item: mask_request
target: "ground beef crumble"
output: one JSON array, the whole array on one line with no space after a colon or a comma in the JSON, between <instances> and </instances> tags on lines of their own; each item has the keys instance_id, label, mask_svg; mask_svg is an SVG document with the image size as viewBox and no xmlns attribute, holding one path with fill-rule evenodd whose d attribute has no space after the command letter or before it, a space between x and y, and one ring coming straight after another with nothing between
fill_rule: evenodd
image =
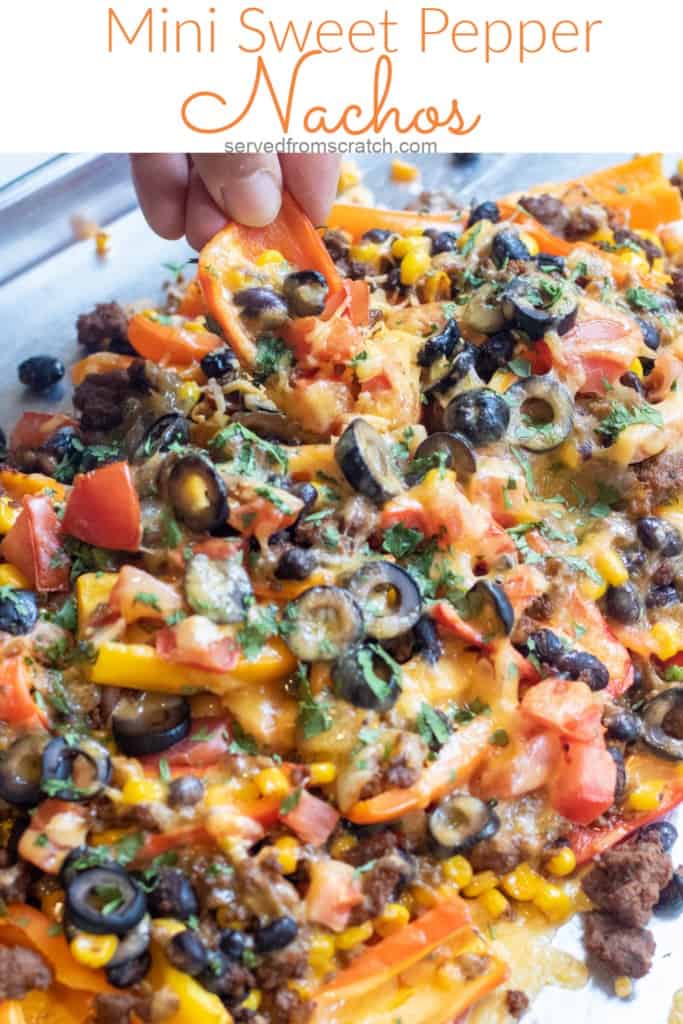
<instances>
[{"instance_id":1,"label":"ground beef crumble","mask_svg":"<svg viewBox=\"0 0 683 1024\"><path fill-rule=\"evenodd\" d=\"M121 353L127 353L132 352L128 339L127 326L127 317L122 307L116 302L98 303L92 312L82 314L78 317L76 325L78 342L86 348L89 353L105 349Z\"/></svg>"},{"instance_id":2,"label":"ground beef crumble","mask_svg":"<svg viewBox=\"0 0 683 1024\"><path fill-rule=\"evenodd\" d=\"M640 927L626 927L605 913L591 912L584 917L584 939L587 950L598 959L616 976L625 976L636 979L644 976L650 969L656 946L652 934L648 929Z\"/></svg>"},{"instance_id":3,"label":"ground beef crumble","mask_svg":"<svg viewBox=\"0 0 683 1024\"><path fill-rule=\"evenodd\" d=\"M628 927L639 927L647 924L661 891L671 879L673 870L670 856L663 851L657 834L652 834L646 838L625 842L599 856L594 865L582 881L583 890L597 907Z\"/></svg>"},{"instance_id":4,"label":"ground beef crumble","mask_svg":"<svg viewBox=\"0 0 683 1024\"><path fill-rule=\"evenodd\" d=\"M53 980L53 971L40 954L30 949L19 946L13 947L0 945L0 1000L14 1000L21 999L29 992L36 989L44 990L49 988Z\"/></svg>"},{"instance_id":5,"label":"ground beef crumble","mask_svg":"<svg viewBox=\"0 0 683 1024\"><path fill-rule=\"evenodd\" d=\"M529 1007L529 999L525 993L520 990L511 989L506 992L506 1007L510 1016L517 1020L523 1016Z\"/></svg>"}]
</instances>

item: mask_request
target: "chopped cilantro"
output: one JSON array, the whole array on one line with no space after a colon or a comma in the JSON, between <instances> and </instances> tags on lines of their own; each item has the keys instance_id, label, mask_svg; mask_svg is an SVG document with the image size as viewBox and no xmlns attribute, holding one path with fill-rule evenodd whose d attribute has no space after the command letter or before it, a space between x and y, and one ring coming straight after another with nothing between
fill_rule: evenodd
<instances>
[{"instance_id":1,"label":"chopped cilantro","mask_svg":"<svg viewBox=\"0 0 683 1024\"><path fill-rule=\"evenodd\" d=\"M288 369L292 362L292 354L282 339L267 334L257 341L254 369L254 376L257 381L262 382L266 380L272 375L284 369Z\"/></svg>"},{"instance_id":2,"label":"chopped cilantro","mask_svg":"<svg viewBox=\"0 0 683 1024\"><path fill-rule=\"evenodd\" d=\"M258 657L267 640L278 632L278 623L276 615L277 609L275 605L259 606L254 605L250 608L246 621L237 634L237 640L246 659L252 661Z\"/></svg>"},{"instance_id":3,"label":"chopped cilantro","mask_svg":"<svg viewBox=\"0 0 683 1024\"><path fill-rule=\"evenodd\" d=\"M640 424L649 424L659 427L663 426L663 419L660 411L655 407L645 402L629 407L619 402L613 402L610 411L602 420L596 429L600 433L612 439L629 426Z\"/></svg>"},{"instance_id":4,"label":"chopped cilantro","mask_svg":"<svg viewBox=\"0 0 683 1024\"><path fill-rule=\"evenodd\" d=\"M510 741L509 735L506 730L502 728L498 728L490 735L489 742L493 745L502 747L506 747Z\"/></svg>"},{"instance_id":5,"label":"chopped cilantro","mask_svg":"<svg viewBox=\"0 0 683 1024\"><path fill-rule=\"evenodd\" d=\"M302 793L301 788L297 788L288 794L282 801L279 809L281 815L286 815L292 812L298 805L300 801Z\"/></svg>"},{"instance_id":6,"label":"chopped cilantro","mask_svg":"<svg viewBox=\"0 0 683 1024\"><path fill-rule=\"evenodd\" d=\"M157 596L148 592L137 592L134 596L134 603L143 605L149 607L158 612L162 610Z\"/></svg>"},{"instance_id":7,"label":"chopped cilantro","mask_svg":"<svg viewBox=\"0 0 683 1024\"><path fill-rule=\"evenodd\" d=\"M508 362L508 369L519 377L528 378L531 374L531 364L529 360L522 358L516 358Z\"/></svg>"},{"instance_id":8,"label":"chopped cilantro","mask_svg":"<svg viewBox=\"0 0 683 1024\"><path fill-rule=\"evenodd\" d=\"M253 737L246 733L238 722L234 721L232 725L232 739L228 749L230 754L246 754L252 756L258 754L258 746Z\"/></svg>"},{"instance_id":9,"label":"chopped cilantro","mask_svg":"<svg viewBox=\"0 0 683 1024\"><path fill-rule=\"evenodd\" d=\"M450 731L447 723L441 715L427 703L423 702L418 713L416 722L419 734L428 746L440 748L446 743L450 735Z\"/></svg>"},{"instance_id":10,"label":"chopped cilantro","mask_svg":"<svg viewBox=\"0 0 683 1024\"><path fill-rule=\"evenodd\" d=\"M396 523L386 530L382 543L382 549L400 560L413 552L425 538L421 531L407 527L400 523Z\"/></svg>"},{"instance_id":11,"label":"chopped cilantro","mask_svg":"<svg viewBox=\"0 0 683 1024\"><path fill-rule=\"evenodd\" d=\"M656 312L660 310L661 306L661 298L643 286L629 288L626 292L625 296L627 301L631 307L637 310L649 312Z\"/></svg>"},{"instance_id":12,"label":"chopped cilantro","mask_svg":"<svg viewBox=\"0 0 683 1024\"><path fill-rule=\"evenodd\" d=\"M306 669L300 665L297 678L298 683L299 709L297 723L303 734L304 739L309 740L329 730L332 725L332 720L329 703L325 700L320 698L316 699L312 693Z\"/></svg>"},{"instance_id":13,"label":"chopped cilantro","mask_svg":"<svg viewBox=\"0 0 683 1024\"><path fill-rule=\"evenodd\" d=\"M378 644L370 644L358 652L357 659L367 685L379 702L384 701L389 695L391 691L391 684L399 685L402 674L401 666ZM375 655L389 667L391 674L389 683L375 673L374 662Z\"/></svg>"},{"instance_id":14,"label":"chopped cilantro","mask_svg":"<svg viewBox=\"0 0 683 1024\"><path fill-rule=\"evenodd\" d=\"M168 783L171 781L171 775L170 768L168 762L164 757L159 760L159 774L160 778L163 782Z\"/></svg>"}]
</instances>

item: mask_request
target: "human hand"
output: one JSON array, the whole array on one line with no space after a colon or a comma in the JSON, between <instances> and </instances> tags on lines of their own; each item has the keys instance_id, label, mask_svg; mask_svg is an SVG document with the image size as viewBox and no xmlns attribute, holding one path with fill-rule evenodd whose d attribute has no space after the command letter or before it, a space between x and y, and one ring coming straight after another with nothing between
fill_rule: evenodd
<instances>
[{"instance_id":1,"label":"human hand","mask_svg":"<svg viewBox=\"0 0 683 1024\"><path fill-rule=\"evenodd\" d=\"M185 235L190 245L198 250L224 226L228 217L250 226L260 227L272 221L279 211L283 186L291 191L315 225L323 223L336 192L340 160L332 154L229 155L223 154L136 154L131 156L133 179L143 214L154 231L166 239L176 239Z\"/></svg>"}]
</instances>

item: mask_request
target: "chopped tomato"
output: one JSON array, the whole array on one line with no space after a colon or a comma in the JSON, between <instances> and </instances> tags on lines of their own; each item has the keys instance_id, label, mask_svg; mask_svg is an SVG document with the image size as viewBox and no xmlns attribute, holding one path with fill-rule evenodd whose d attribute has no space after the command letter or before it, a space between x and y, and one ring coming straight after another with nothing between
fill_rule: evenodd
<instances>
[{"instance_id":1,"label":"chopped tomato","mask_svg":"<svg viewBox=\"0 0 683 1024\"><path fill-rule=\"evenodd\" d=\"M236 477L230 487L231 497L229 519L229 524L242 533L243 537L253 536L262 543L266 543L271 536L293 524L297 519L303 507L303 503L298 497L282 489L271 485L255 486L250 482Z\"/></svg>"},{"instance_id":2,"label":"chopped tomato","mask_svg":"<svg viewBox=\"0 0 683 1024\"><path fill-rule=\"evenodd\" d=\"M596 856L620 842L632 833L672 811L683 802L683 779L676 779L668 782L658 805L654 810L626 816L611 817L605 827L593 826L589 828L580 825L573 830L570 837L570 843L580 865L593 860Z\"/></svg>"},{"instance_id":3,"label":"chopped tomato","mask_svg":"<svg viewBox=\"0 0 683 1024\"><path fill-rule=\"evenodd\" d=\"M146 770L157 773L159 763L162 758L172 770L176 768L204 768L218 763L229 751L231 740L231 725L229 720L221 718L202 717L193 720L190 732L185 739L168 748L161 755L149 755L139 758Z\"/></svg>"},{"instance_id":4,"label":"chopped tomato","mask_svg":"<svg viewBox=\"0 0 683 1024\"><path fill-rule=\"evenodd\" d=\"M14 427L9 440L9 446L12 451L17 451L24 448L39 449L53 433L61 427L68 425L74 426L76 422L73 418L65 414L59 413L54 414L34 412L24 412Z\"/></svg>"},{"instance_id":5,"label":"chopped tomato","mask_svg":"<svg viewBox=\"0 0 683 1024\"><path fill-rule=\"evenodd\" d=\"M523 713L539 725L555 730L565 738L586 743L599 738L602 734L601 718L602 714L602 703L584 682L555 678L548 678L530 687L523 697L520 707Z\"/></svg>"},{"instance_id":6,"label":"chopped tomato","mask_svg":"<svg viewBox=\"0 0 683 1024\"><path fill-rule=\"evenodd\" d=\"M302 841L315 846L321 846L326 842L340 819L339 813L329 804L304 790L300 790L296 795L296 801L291 810L280 814L281 821L297 834Z\"/></svg>"},{"instance_id":7,"label":"chopped tomato","mask_svg":"<svg viewBox=\"0 0 683 1024\"><path fill-rule=\"evenodd\" d=\"M306 897L306 917L311 922L323 925L337 932L342 931L347 925L352 909L363 900L361 882L352 866L337 860L317 860L310 864L310 882Z\"/></svg>"},{"instance_id":8,"label":"chopped tomato","mask_svg":"<svg viewBox=\"0 0 683 1024\"><path fill-rule=\"evenodd\" d=\"M82 804L56 799L47 799L40 804L33 814L29 825L22 834L19 844L19 852L22 857L48 874L56 875L71 850L84 844L89 826L87 808Z\"/></svg>"},{"instance_id":9,"label":"chopped tomato","mask_svg":"<svg viewBox=\"0 0 683 1024\"><path fill-rule=\"evenodd\" d=\"M22 500L22 512L0 545L0 550L5 559L22 571L35 589L42 592L62 590L68 587L70 571L70 562L62 547L62 528L49 497L45 495L25 496Z\"/></svg>"},{"instance_id":10,"label":"chopped tomato","mask_svg":"<svg viewBox=\"0 0 683 1024\"><path fill-rule=\"evenodd\" d=\"M366 281L358 280L352 280L347 278L342 281L343 289L330 295L320 319L329 320L340 307L345 306L344 312L355 326L367 325L369 318L369 286Z\"/></svg>"},{"instance_id":11,"label":"chopped tomato","mask_svg":"<svg viewBox=\"0 0 683 1024\"><path fill-rule=\"evenodd\" d=\"M596 604L583 597L575 587L564 601L559 605L552 623L559 631L563 631L571 641L572 646L578 646L597 657L608 669L610 679L608 688L611 695L616 697L624 693L633 682L633 666L628 650L614 635ZM575 638L577 626L582 628L580 640L576 642Z\"/></svg>"},{"instance_id":12,"label":"chopped tomato","mask_svg":"<svg viewBox=\"0 0 683 1024\"><path fill-rule=\"evenodd\" d=\"M160 629L156 635L156 650L161 657L169 661L217 672L225 672L234 669L240 659L240 648L232 636L226 636L219 627L204 616L194 615L173 626Z\"/></svg>"},{"instance_id":13,"label":"chopped tomato","mask_svg":"<svg viewBox=\"0 0 683 1024\"><path fill-rule=\"evenodd\" d=\"M356 326L346 317L338 317L328 321L313 316L292 320L285 329L285 339L294 353L298 367L304 368L315 368L331 364L346 364L362 350L363 338Z\"/></svg>"},{"instance_id":14,"label":"chopped tomato","mask_svg":"<svg viewBox=\"0 0 683 1024\"><path fill-rule=\"evenodd\" d=\"M140 504L128 463L120 461L108 464L87 473L77 475L67 504L63 522L64 531L68 534L95 546L115 550L138 551L142 540L142 528Z\"/></svg>"},{"instance_id":15,"label":"chopped tomato","mask_svg":"<svg viewBox=\"0 0 683 1024\"><path fill-rule=\"evenodd\" d=\"M155 362L183 366L202 359L206 354L223 345L222 338L206 329L204 318L190 319L181 315L165 316L155 313L139 313L130 320L128 327L129 340L137 352L145 358Z\"/></svg>"},{"instance_id":16,"label":"chopped tomato","mask_svg":"<svg viewBox=\"0 0 683 1024\"><path fill-rule=\"evenodd\" d=\"M482 634L461 617L454 607L446 601L439 601L432 607L432 615L437 624L447 632L456 635L467 643L481 647L484 643Z\"/></svg>"},{"instance_id":17,"label":"chopped tomato","mask_svg":"<svg viewBox=\"0 0 683 1024\"><path fill-rule=\"evenodd\" d=\"M121 616L129 623L141 619L157 619L164 620L182 607L182 600L174 587L161 581L143 570L129 565L124 565L119 573L118 579L110 595L109 606L113 614Z\"/></svg>"},{"instance_id":18,"label":"chopped tomato","mask_svg":"<svg viewBox=\"0 0 683 1024\"><path fill-rule=\"evenodd\" d=\"M585 300L575 327L562 337L560 343L554 350L554 362L559 373L570 383L578 367L582 380L577 375L575 383L579 394L604 394L606 389L615 384L643 349L642 332L636 323L629 317L592 300Z\"/></svg>"},{"instance_id":19,"label":"chopped tomato","mask_svg":"<svg viewBox=\"0 0 683 1024\"><path fill-rule=\"evenodd\" d=\"M528 737L520 737L520 742L505 748L492 748L486 761L474 784L474 788L478 795L484 799L514 799L536 790L547 783L556 764L560 750L559 740L552 733L539 733Z\"/></svg>"},{"instance_id":20,"label":"chopped tomato","mask_svg":"<svg viewBox=\"0 0 683 1024\"><path fill-rule=\"evenodd\" d=\"M563 744L559 762L549 788L550 805L559 813L572 822L585 825L591 823L612 806L617 782L617 768L614 759L603 743L580 743L567 741Z\"/></svg>"},{"instance_id":21,"label":"chopped tomato","mask_svg":"<svg viewBox=\"0 0 683 1024\"><path fill-rule=\"evenodd\" d=\"M17 655L9 658L5 657L0 663L0 721L26 729L35 726L46 725L46 716L32 697L31 688L33 681L32 671L23 655Z\"/></svg>"}]
</instances>

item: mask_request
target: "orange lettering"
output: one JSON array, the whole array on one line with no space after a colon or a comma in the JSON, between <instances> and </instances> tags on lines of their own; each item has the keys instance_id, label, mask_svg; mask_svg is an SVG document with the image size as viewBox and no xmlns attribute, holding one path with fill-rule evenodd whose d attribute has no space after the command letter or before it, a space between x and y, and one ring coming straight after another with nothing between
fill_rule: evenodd
<instances>
[{"instance_id":1,"label":"orange lettering","mask_svg":"<svg viewBox=\"0 0 683 1024\"><path fill-rule=\"evenodd\" d=\"M128 45L134 45L138 36L142 31L146 22L148 33L148 52L152 53L153 43L153 35L152 8L148 8L139 23L132 36L130 36L113 8L108 8L108 52L113 52L113 32L115 23Z\"/></svg>"}]
</instances>

